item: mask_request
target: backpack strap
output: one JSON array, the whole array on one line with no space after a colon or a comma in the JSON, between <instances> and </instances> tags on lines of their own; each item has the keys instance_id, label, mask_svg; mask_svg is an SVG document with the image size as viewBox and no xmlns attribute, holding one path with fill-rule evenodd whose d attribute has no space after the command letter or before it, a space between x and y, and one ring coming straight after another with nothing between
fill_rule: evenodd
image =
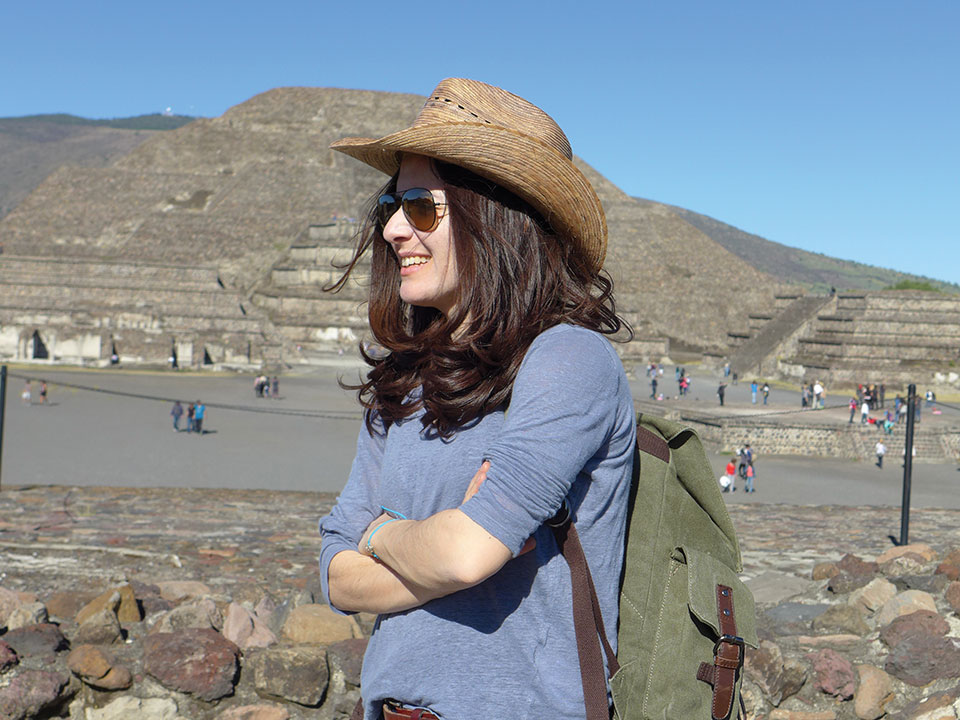
<instances>
[{"instance_id":1,"label":"backpack strap","mask_svg":"<svg viewBox=\"0 0 960 720\"><path fill-rule=\"evenodd\" d=\"M742 668L744 661L744 640L738 636L731 588L718 583L716 590L718 617L720 636L714 647L714 664L701 663L697 673L697 678L713 686L712 720L722 720L730 715L732 708L737 674Z\"/></svg>"},{"instance_id":2,"label":"backpack strap","mask_svg":"<svg viewBox=\"0 0 960 720\"><path fill-rule=\"evenodd\" d=\"M571 520L569 508L565 502L558 516L547 523L551 528L560 550L570 569L572 588L574 622L587 720L610 720L610 708L607 693L607 678L604 669L600 646L606 654L610 677L620 669L615 654L608 641L594 583L576 529Z\"/></svg>"}]
</instances>

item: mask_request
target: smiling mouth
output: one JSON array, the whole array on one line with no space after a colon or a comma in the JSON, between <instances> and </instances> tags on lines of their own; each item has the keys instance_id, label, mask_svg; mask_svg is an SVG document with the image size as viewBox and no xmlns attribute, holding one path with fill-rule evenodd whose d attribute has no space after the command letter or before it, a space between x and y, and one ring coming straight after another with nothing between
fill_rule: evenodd
<instances>
[{"instance_id":1,"label":"smiling mouth","mask_svg":"<svg viewBox=\"0 0 960 720\"><path fill-rule=\"evenodd\" d=\"M406 257L400 258L400 266L404 268L424 264L430 260L430 258L425 256L410 256Z\"/></svg>"}]
</instances>

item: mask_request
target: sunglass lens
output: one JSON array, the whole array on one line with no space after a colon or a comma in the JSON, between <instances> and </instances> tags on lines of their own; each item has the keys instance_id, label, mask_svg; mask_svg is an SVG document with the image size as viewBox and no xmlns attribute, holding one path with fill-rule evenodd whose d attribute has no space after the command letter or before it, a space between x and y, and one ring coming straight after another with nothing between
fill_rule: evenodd
<instances>
[{"instance_id":1,"label":"sunglass lens","mask_svg":"<svg viewBox=\"0 0 960 720\"><path fill-rule=\"evenodd\" d=\"M395 194L389 193L381 195L378 199L378 217L381 227L386 225L389 220L398 209L400 204Z\"/></svg>"},{"instance_id":2,"label":"sunglass lens","mask_svg":"<svg viewBox=\"0 0 960 720\"><path fill-rule=\"evenodd\" d=\"M403 210L413 226L422 231L428 231L433 229L437 220L435 200L429 190L422 188L413 188L404 192L402 198Z\"/></svg>"}]
</instances>

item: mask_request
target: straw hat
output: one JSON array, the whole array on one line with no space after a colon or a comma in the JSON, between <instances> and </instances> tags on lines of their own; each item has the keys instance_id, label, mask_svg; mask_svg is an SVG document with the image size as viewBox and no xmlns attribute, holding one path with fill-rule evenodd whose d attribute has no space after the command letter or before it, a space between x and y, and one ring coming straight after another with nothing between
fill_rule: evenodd
<instances>
[{"instance_id":1,"label":"straw hat","mask_svg":"<svg viewBox=\"0 0 960 720\"><path fill-rule=\"evenodd\" d=\"M411 127L378 139L349 137L334 142L330 147L360 160L390 176L398 171L401 154L406 152L423 155L461 166L506 188L538 210L557 233L575 241L596 273L602 267L606 249L607 229L602 206L590 183L574 164L569 141L553 119L531 103L502 89L473 80L450 78L441 82L429 97Z\"/></svg>"}]
</instances>

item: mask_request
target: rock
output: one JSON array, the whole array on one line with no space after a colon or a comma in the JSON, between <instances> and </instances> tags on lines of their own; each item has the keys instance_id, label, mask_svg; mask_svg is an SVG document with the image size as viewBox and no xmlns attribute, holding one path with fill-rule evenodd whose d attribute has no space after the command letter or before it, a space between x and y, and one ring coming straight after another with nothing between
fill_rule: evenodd
<instances>
[{"instance_id":1,"label":"rock","mask_svg":"<svg viewBox=\"0 0 960 720\"><path fill-rule=\"evenodd\" d=\"M328 663L331 675L342 674L344 682L359 688L363 657L369 640L365 637L346 640L333 644L327 648Z\"/></svg>"},{"instance_id":2,"label":"rock","mask_svg":"<svg viewBox=\"0 0 960 720\"><path fill-rule=\"evenodd\" d=\"M157 583L156 585L162 598L170 602L178 603L188 599L202 598L212 594L211 589L203 583L198 581L167 581Z\"/></svg>"},{"instance_id":3,"label":"rock","mask_svg":"<svg viewBox=\"0 0 960 720\"><path fill-rule=\"evenodd\" d=\"M921 574L919 575L905 575L897 577L892 580L899 592L912 589L925 591L933 595L943 592L950 582L949 578L945 575L941 574Z\"/></svg>"},{"instance_id":4,"label":"rock","mask_svg":"<svg viewBox=\"0 0 960 720\"><path fill-rule=\"evenodd\" d=\"M855 677L852 665L848 660L832 649L826 648L807 656L812 664L815 677L815 688L820 691L843 699L853 698L855 686Z\"/></svg>"},{"instance_id":5,"label":"rock","mask_svg":"<svg viewBox=\"0 0 960 720\"><path fill-rule=\"evenodd\" d=\"M879 565L881 565L892 560L909 554L916 555L922 562L929 563L937 560L937 553L933 548L924 543L913 543L906 545L891 548L875 558L875 562Z\"/></svg>"},{"instance_id":6,"label":"rock","mask_svg":"<svg viewBox=\"0 0 960 720\"><path fill-rule=\"evenodd\" d=\"M921 699L907 704L897 716L897 720L956 720L958 711L957 702L960 697L960 685L948 690L936 692Z\"/></svg>"},{"instance_id":7,"label":"rock","mask_svg":"<svg viewBox=\"0 0 960 720\"><path fill-rule=\"evenodd\" d=\"M264 622L255 615L236 603L231 603L227 608L222 634L243 649L254 647L265 647L277 643L277 638Z\"/></svg>"},{"instance_id":8,"label":"rock","mask_svg":"<svg viewBox=\"0 0 960 720\"><path fill-rule=\"evenodd\" d=\"M171 633L186 629L211 629L219 630L223 625L223 619L213 600L207 597L186 603L174 608L160 617L151 630L150 633Z\"/></svg>"},{"instance_id":9,"label":"rock","mask_svg":"<svg viewBox=\"0 0 960 720\"><path fill-rule=\"evenodd\" d=\"M122 639L122 631L116 614L113 609L107 607L89 616L77 630L74 636L74 642L82 644L101 645L108 645Z\"/></svg>"},{"instance_id":10,"label":"rock","mask_svg":"<svg viewBox=\"0 0 960 720\"><path fill-rule=\"evenodd\" d=\"M130 687L133 683L133 676L129 669L121 665L116 665L110 669L104 677L94 681L90 681L88 684L97 689L110 691L126 689Z\"/></svg>"},{"instance_id":11,"label":"rock","mask_svg":"<svg viewBox=\"0 0 960 720\"><path fill-rule=\"evenodd\" d=\"M835 563L831 562L820 562L815 565L811 574L811 578L815 581L820 581L828 579L841 572Z\"/></svg>"},{"instance_id":12,"label":"rock","mask_svg":"<svg viewBox=\"0 0 960 720\"><path fill-rule=\"evenodd\" d=\"M945 562L938 565L936 569L936 574L942 574L952 581L956 581L960 580L960 564L954 564Z\"/></svg>"},{"instance_id":13,"label":"rock","mask_svg":"<svg viewBox=\"0 0 960 720\"><path fill-rule=\"evenodd\" d=\"M5 720L26 720L38 717L44 712L67 700L73 693L68 690L69 678L55 672L36 670L27 670L13 678L9 685L0 689L0 716Z\"/></svg>"},{"instance_id":14,"label":"rock","mask_svg":"<svg viewBox=\"0 0 960 720\"><path fill-rule=\"evenodd\" d=\"M936 612L936 605L933 597L928 593L917 590L908 590L898 594L886 602L879 612L876 618L877 625L882 627L888 624L898 617L923 609Z\"/></svg>"},{"instance_id":15,"label":"rock","mask_svg":"<svg viewBox=\"0 0 960 720\"><path fill-rule=\"evenodd\" d=\"M775 635L792 635L809 632L813 620L832 606L825 604L808 604L793 602L785 602L763 612L760 618L761 624L767 626Z\"/></svg>"},{"instance_id":16,"label":"rock","mask_svg":"<svg viewBox=\"0 0 960 720\"><path fill-rule=\"evenodd\" d=\"M7 624L8 630L12 630L32 625L47 623L49 619L46 607L41 602L31 602L27 603L23 603L13 610L7 618Z\"/></svg>"},{"instance_id":17,"label":"rock","mask_svg":"<svg viewBox=\"0 0 960 720\"><path fill-rule=\"evenodd\" d=\"M875 576L871 574L852 575L848 573L842 572L830 578L827 585L827 589L834 594L846 594L851 592L866 585L873 580Z\"/></svg>"},{"instance_id":18,"label":"rock","mask_svg":"<svg viewBox=\"0 0 960 720\"><path fill-rule=\"evenodd\" d=\"M62 620L74 619L79 611L87 604L96 597L96 593L69 591L53 593L45 602L49 615Z\"/></svg>"},{"instance_id":19,"label":"rock","mask_svg":"<svg viewBox=\"0 0 960 720\"><path fill-rule=\"evenodd\" d=\"M72 650L67 658L67 667L83 681L91 679L96 680L106 676L113 664L112 660L100 649L91 645L79 645Z\"/></svg>"},{"instance_id":20,"label":"rock","mask_svg":"<svg viewBox=\"0 0 960 720\"><path fill-rule=\"evenodd\" d=\"M262 697L293 702L308 707L316 707L321 704L326 693L329 679L326 652L324 648L312 646L301 646L297 647L274 647L258 651L250 656L246 664L247 669L252 672L255 691Z\"/></svg>"},{"instance_id":21,"label":"rock","mask_svg":"<svg viewBox=\"0 0 960 720\"><path fill-rule=\"evenodd\" d=\"M944 636L949 632L950 628L946 620L937 613L926 610L920 610L897 618L888 625L882 628L878 638L889 647L894 648L906 638L922 634L933 636Z\"/></svg>"},{"instance_id":22,"label":"rock","mask_svg":"<svg viewBox=\"0 0 960 720\"><path fill-rule=\"evenodd\" d=\"M897 594L896 586L885 578L875 578L865 586L851 592L848 603L858 607L865 612L871 614L882 608L884 604Z\"/></svg>"},{"instance_id":23,"label":"rock","mask_svg":"<svg viewBox=\"0 0 960 720\"><path fill-rule=\"evenodd\" d=\"M289 720L290 716L289 712L281 707L266 705L247 705L226 710L217 716L216 720Z\"/></svg>"},{"instance_id":24,"label":"rock","mask_svg":"<svg viewBox=\"0 0 960 720\"><path fill-rule=\"evenodd\" d=\"M915 575L923 572L925 568L925 564L920 556L911 553L899 556L884 563L880 566L881 573L889 577L899 577L905 575Z\"/></svg>"},{"instance_id":25,"label":"rock","mask_svg":"<svg viewBox=\"0 0 960 720\"><path fill-rule=\"evenodd\" d=\"M854 696L854 710L859 720L876 720L885 714L885 706L894 698L893 687L893 679L886 672L872 665L861 665L857 668L859 680Z\"/></svg>"},{"instance_id":26,"label":"rock","mask_svg":"<svg viewBox=\"0 0 960 720\"><path fill-rule=\"evenodd\" d=\"M351 617L338 614L327 605L313 604L306 604L292 610L283 626L282 635L295 643L311 643L327 645L351 638L357 638L363 636L355 620Z\"/></svg>"},{"instance_id":27,"label":"rock","mask_svg":"<svg viewBox=\"0 0 960 720\"><path fill-rule=\"evenodd\" d=\"M846 553L836 565L843 572L852 576L869 575L875 575L879 570L879 566L877 562L873 561L865 561L854 554Z\"/></svg>"},{"instance_id":28,"label":"rock","mask_svg":"<svg viewBox=\"0 0 960 720\"><path fill-rule=\"evenodd\" d=\"M944 556L943 561L944 562L957 565L960 565L960 546L951 550Z\"/></svg>"},{"instance_id":29,"label":"rock","mask_svg":"<svg viewBox=\"0 0 960 720\"><path fill-rule=\"evenodd\" d=\"M864 620L861 610L857 606L842 604L833 606L821 615L814 619L812 625L814 630L831 632L848 633L860 636L868 634L870 629Z\"/></svg>"},{"instance_id":30,"label":"rock","mask_svg":"<svg viewBox=\"0 0 960 720\"><path fill-rule=\"evenodd\" d=\"M14 610L20 606L21 602L17 594L4 588L0 587L0 628L7 627L7 619Z\"/></svg>"},{"instance_id":31,"label":"rock","mask_svg":"<svg viewBox=\"0 0 960 720\"><path fill-rule=\"evenodd\" d=\"M788 573L773 571L766 571L745 582L751 591L757 603L763 605L772 605L802 593L814 586L813 581Z\"/></svg>"},{"instance_id":32,"label":"rock","mask_svg":"<svg viewBox=\"0 0 960 720\"><path fill-rule=\"evenodd\" d=\"M87 708L85 720L184 720L178 714L178 709L174 700L167 698L158 698L142 699L130 696L125 696L116 699L101 709Z\"/></svg>"},{"instance_id":33,"label":"rock","mask_svg":"<svg viewBox=\"0 0 960 720\"><path fill-rule=\"evenodd\" d=\"M2 639L0 639L0 674L17 664L19 660L16 652Z\"/></svg>"},{"instance_id":34,"label":"rock","mask_svg":"<svg viewBox=\"0 0 960 720\"><path fill-rule=\"evenodd\" d=\"M865 641L860 635L847 634L843 634L836 634L816 636L810 636L800 635L796 638L799 645L807 647L821 647L826 646L847 647Z\"/></svg>"},{"instance_id":35,"label":"rock","mask_svg":"<svg viewBox=\"0 0 960 720\"><path fill-rule=\"evenodd\" d=\"M182 692L192 694L206 701L213 701L232 693L238 673L239 648L214 630L209 628L184 630L174 633L163 633L148 635L143 642L143 669L166 687Z\"/></svg>"},{"instance_id":36,"label":"rock","mask_svg":"<svg viewBox=\"0 0 960 720\"><path fill-rule=\"evenodd\" d=\"M888 673L908 684L915 686L923 686L942 678L956 678L960 673L960 639L921 634L904 637L891 651L887 658L884 668Z\"/></svg>"},{"instance_id":37,"label":"rock","mask_svg":"<svg viewBox=\"0 0 960 720\"><path fill-rule=\"evenodd\" d=\"M81 625L91 616L107 608L113 610L121 623L139 622L143 619L136 599L133 587L130 584L111 589L96 597L80 610L76 616L76 622Z\"/></svg>"},{"instance_id":38,"label":"rock","mask_svg":"<svg viewBox=\"0 0 960 720\"><path fill-rule=\"evenodd\" d=\"M20 658L43 656L51 655L68 647L68 642L58 627L51 624L38 624L7 632L3 637L4 642L12 648Z\"/></svg>"},{"instance_id":39,"label":"rock","mask_svg":"<svg viewBox=\"0 0 960 720\"><path fill-rule=\"evenodd\" d=\"M779 706L782 701L798 692L806 680L806 668L800 663L791 659L784 661L779 646L770 641L762 640L758 649L748 649L745 658L745 673L758 687L774 706Z\"/></svg>"},{"instance_id":40,"label":"rock","mask_svg":"<svg viewBox=\"0 0 960 720\"><path fill-rule=\"evenodd\" d=\"M794 711L777 708L772 710L768 718L770 720L836 720L836 713L829 711L814 712L798 711Z\"/></svg>"},{"instance_id":41,"label":"rock","mask_svg":"<svg viewBox=\"0 0 960 720\"><path fill-rule=\"evenodd\" d=\"M960 614L960 582L952 582L947 588L945 594L945 598L951 608L955 613Z\"/></svg>"}]
</instances>

